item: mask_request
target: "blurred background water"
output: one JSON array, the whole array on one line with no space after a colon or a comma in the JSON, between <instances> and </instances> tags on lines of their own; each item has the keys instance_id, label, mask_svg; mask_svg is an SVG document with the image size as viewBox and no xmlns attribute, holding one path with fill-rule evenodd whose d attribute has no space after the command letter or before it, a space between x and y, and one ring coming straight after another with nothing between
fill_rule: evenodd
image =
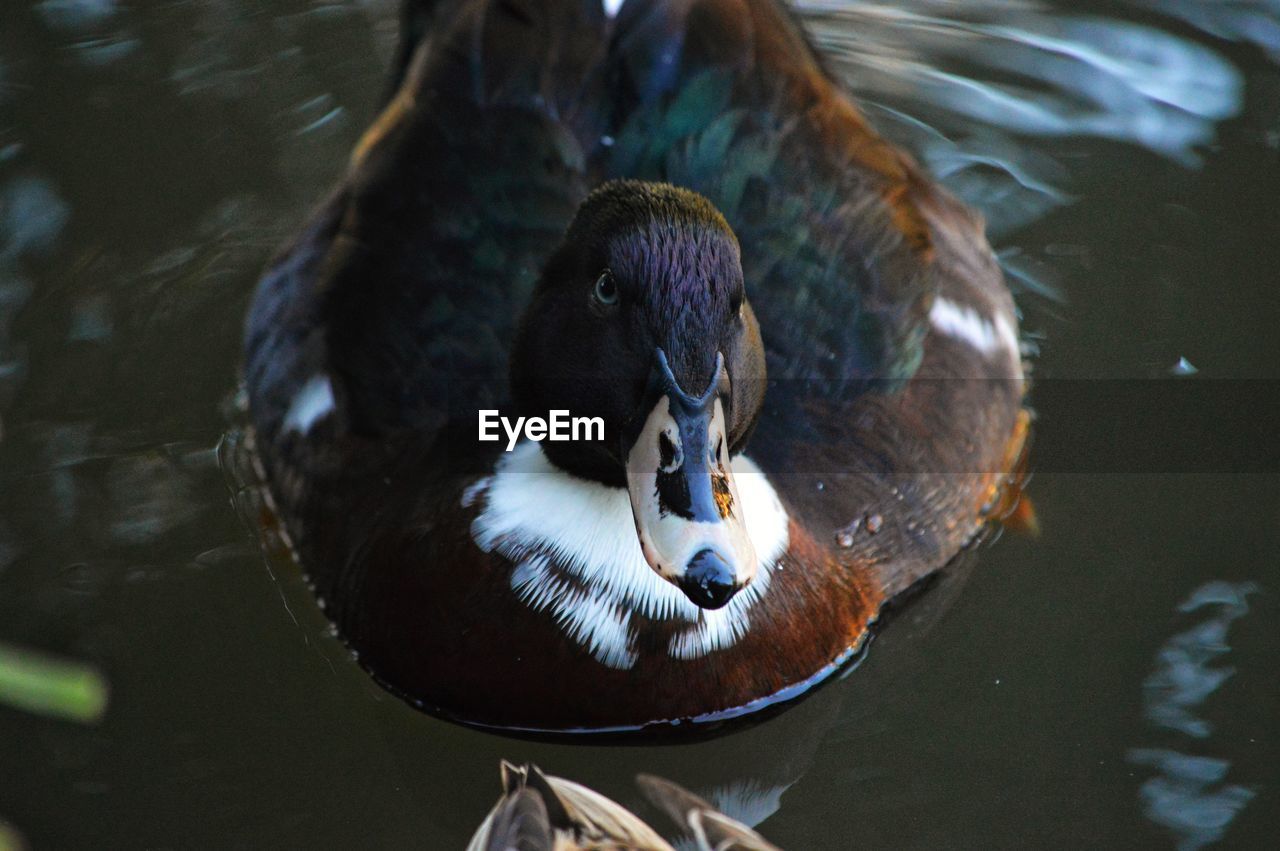
<instances>
[{"instance_id":1,"label":"blurred background water","mask_svg":"<svg viewBox=\"0 0 1280 851\"><path fill-rule=\"evenodd\" d=\"M917 847L1272 847L1280 829L1280 631L1280 473L1275 464L1111 469L1093 456L1099 419L1121 444L1201 448L1179 422L1129 421L1104 408L1042 404L1030 489L1044 528L1038 540L1012 534L963 558L946 580L891 621L858 668L785 714L717 739L682 745L534 743L463 730L415 712L375 686L329 632L296 568L263 543L239 467L236 388L242 316L261 266L331 185L377 105L395 46L395 0L6 1L0 9L0 651L39 651L86 664L110 686L102 718L89 724L0 705L0 817L35 847L461 847L497 795L497 758L532 760L646 811L630 784L635 771L663 773L715 800L786 848ZM1091 2L1056 5L1008 0L969 10L941 0L878 4L804 0L805 19L880 128L916 153L949 187L983 210L1018 296L1043 395L1058 381L1213 382L1223 415L1280 380L1280 66L1280 4L1276 0Z\"/></svg>"}]
</instances>

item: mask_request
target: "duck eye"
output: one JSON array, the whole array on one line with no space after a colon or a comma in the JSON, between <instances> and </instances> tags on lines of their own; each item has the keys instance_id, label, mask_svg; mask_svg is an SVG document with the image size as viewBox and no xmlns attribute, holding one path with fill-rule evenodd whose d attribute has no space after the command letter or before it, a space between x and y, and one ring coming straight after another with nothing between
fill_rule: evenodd
<instances>
[{"instance_id":1,"label":"duck eye","mask_svg":"<svg viewBox=\"0 0 1280 851\"><path fill-rule=\"evenodd\" d=\"M605 270L596 280L593 292L593 296L600 304L607 305L617 304L619 300L619 293L611 271Z\"/></svg>"}]
</instances>

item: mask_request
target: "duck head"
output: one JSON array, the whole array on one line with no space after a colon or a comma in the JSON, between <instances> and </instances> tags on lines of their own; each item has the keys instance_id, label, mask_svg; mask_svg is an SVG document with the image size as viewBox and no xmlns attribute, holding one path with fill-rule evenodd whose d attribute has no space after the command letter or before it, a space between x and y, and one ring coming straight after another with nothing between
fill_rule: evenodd
<instances>
[{"instance_id":1,"label":"duck head","mask_svg":"<svg viewBox=\"0 0 1280 851\"><path fill-rule=\"evenodd\" d=\"M765 360L758 325L746 298L738 241L722 215L703 196L665 184L619 181L602 185L581 204L560 245L548 262L520 324L512 350L512 394L521 415L541 415L551 410L566 410L573 416L601 417L605 425L604 441L548 442L542 445L550 461L571 474L627 489L641 549L650 567L702 608L720 608L754 578L758 559L747 531L730 460L743 447L759 415L764 394Z\"/></svg>"}]
</instances>

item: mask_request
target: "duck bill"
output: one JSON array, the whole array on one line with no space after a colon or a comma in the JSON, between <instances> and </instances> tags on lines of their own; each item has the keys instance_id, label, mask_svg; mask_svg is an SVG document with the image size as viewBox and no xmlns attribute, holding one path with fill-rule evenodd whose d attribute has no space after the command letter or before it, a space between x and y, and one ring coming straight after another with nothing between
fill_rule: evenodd
<instances>
[{"instance_id":1,"label":"duck bill","mask_svg":"<svg viewBox=\"0 0 1280 851\"><path fill-rule=\"evenodd\" d=\"M659 394L625 453L625 467L631 506L643 555L653 570L678 587L697 605L708 610L722 607L755 577L757 557L743 521L741 504L731 468L725 411L721 391L728 385L721 357L717 362L717 374L704 394L694 398L683 392L673 378L664 354L658 349L654 388Z\"/></svg>"}]
</instances>

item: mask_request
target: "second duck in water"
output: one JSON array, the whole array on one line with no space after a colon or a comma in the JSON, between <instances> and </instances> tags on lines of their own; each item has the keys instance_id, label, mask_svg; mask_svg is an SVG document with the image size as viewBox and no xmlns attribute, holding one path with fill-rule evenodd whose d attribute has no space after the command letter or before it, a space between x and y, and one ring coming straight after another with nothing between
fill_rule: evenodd
<instances>
[{"instance_id":1,"label":"second duck in water","mask_svg":"<svg viewBox=\"0 0 1280 851\"><path fill-rule=\"evenodd\" d=\"M698 0L624 3L447 0L409 5L395 93L357 148L345 179L261 281L248 321L246 375L258 449L285 528L337 627L379 681L425 708L473 724L539 730L613 729L739 715L798 694L836 669L860 646L884 603L949 561L979 531L1024 440L1022 367L1014 308L977 216L931 183L908 157L879 138L824 68L797 24L775 0ZM603 422L603 439L496 442L478 439L479 411L534 418L558 411Z\"/></svg>"},{"instance_id":2,"label":"second duck in water","mask_svg":"<svg viewBox=\"0 0 1280 851\"><path fill-rule=\"evenodd\" d=\"M515 766L503 760L501 767L503 795L474 834L466 851L672 851L676 849L627 809L593 790L562 778L546 775L535 765ZM648 774L636 777L637 785L653 805L662 810L693 843L697 851L781 851L749 827L721 813L704 800L675 783Z\"/></svg>"}]
</instances>

